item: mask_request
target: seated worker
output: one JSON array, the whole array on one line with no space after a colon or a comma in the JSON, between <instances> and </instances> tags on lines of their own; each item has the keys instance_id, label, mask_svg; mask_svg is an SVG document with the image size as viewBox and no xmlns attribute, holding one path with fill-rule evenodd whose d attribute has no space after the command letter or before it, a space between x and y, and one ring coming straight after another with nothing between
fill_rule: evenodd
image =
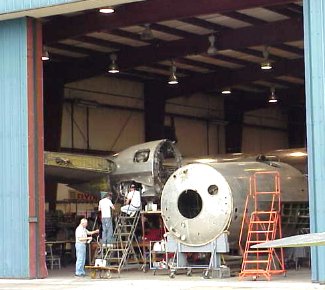
<instances>
[{"instance_id":1,"label":"seated worker","mask_svg":"<svg viewBox=\"0 0 325 290\"><path fill-rule=\"evenodd\" d=\"M131 216L131 217L134 216L137 211L140 211L141 207L141 198L140 193L136 188L134 184L133 183L130 187L130 189L126 197L125 205L121 207L121 212L123 212Z\"/></svg>"}]
</instances>

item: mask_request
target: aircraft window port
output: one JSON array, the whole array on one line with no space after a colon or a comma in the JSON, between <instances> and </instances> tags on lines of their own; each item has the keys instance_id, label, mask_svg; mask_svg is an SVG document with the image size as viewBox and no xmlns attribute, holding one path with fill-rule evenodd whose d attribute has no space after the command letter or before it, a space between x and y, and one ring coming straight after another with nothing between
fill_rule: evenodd
<instances>
[{"instance_id":1,"label":"aircraft window port","mask_svg":"<svg viewBox=\"0 0 325 290\"><path fill-rule=\"evenodd\" d=\"M218 186L216 185L210 185L208 188L208 193L211 195L217 195L218 193Z\"/></svg>"},{"instance_id":2,"label":"aircraft window port","mask_svg":"<svg viewBox=\"0 0 325 290\"><path fill-rule=\"evenodd\" d=\"M192 219L199 215L202 209L202 201L201 197L198 193L197 191L191 190L184 190L180 195L178 199L178 207L180 214L189 219Z\"/></svg>"},{"instance_id":3,"label":"aircraft window port","mask_svg":"<svg viewBox=\"0 0 325 290\"><path fill-rule=\"evenodd\" d=\"M142 150L138 151L135 153L133 161L136 163L143 163L148 161L150 153L150 150L148 149L144 149L146 150Z\"/></svg>"}]
</instances>

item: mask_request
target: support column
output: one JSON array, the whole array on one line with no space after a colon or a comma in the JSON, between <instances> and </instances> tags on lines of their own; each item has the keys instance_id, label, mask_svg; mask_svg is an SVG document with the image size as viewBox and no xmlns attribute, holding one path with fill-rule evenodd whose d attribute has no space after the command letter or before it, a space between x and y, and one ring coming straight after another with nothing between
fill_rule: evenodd
<instances>
[{"instance_id":1,"label":"support column","mask_svg":"<svg viewBox=\"0 0 325 290\"><path fill-rule=\"evenodd\" d=\"M325 109L325 41L325 8L324 1L307 0L303 1L304 15L304 33L305 55L306 102L307 143L308 157L309 201L311 232L325 232L325 196L324 192L325 184L325 172L324 168L325 160L325 117L324 113ZM315 282L325 283L325 247L312 247L311 251L312 269L312 280Z\"/></svg>"},{"instance_id":2,"label":"support column","mask_svg":"<svg viewBox=\"0 0 325 290\"><path fill-rule=\"evenodd\" d=\"M232 100L225 100L224 104L225 118L227 124L225 127L226 153L236 153L241 152L242 142L243 119L243 110L240 105L236 102Z\"/></svg>"},{"instance_id":3,"label":"support column","mask_svg":"<svg viewBox=\"0 0 325 290\"><path fill-rule=\"evenodd\" d=\"M146 83L144 89L144 110L145 132L145 141L149 141L161 139L165 138L164 130L165 110L165 96L159 88L160 87L150 83Z\"/></svg>"},{"instance_id":4,"label":"support column","mask_svg":"<svg viewBox=\"0 0 325 290\"><path fill-rule=\"evenodd\" d=\"M61 135L62 115L63 111L64 91L64 84L63 80L54 75L52 71L47 71L45 68L44 83L44 147L46 151L59 151L61 143Z\"/></svg>"},{"instance_id":5,"label":"support column","mask_svg":"<svg viewBox=\"0 0 325 290\"><path fill-rule=\"evenodd\" d=\"M306 146L306 126L305 115L306 113L305 108L297 107L293 107L295 108L291 108L287 111L288 117L288 134L289 148L307 147ZM295 120L300 120L298 121Z\"/></svg>"},{"instance_id":6,"label":"support column","mask_svg":"<svg viewBox=\"0 0 325 290\"><path fill-rule=\"evenodd\" d=\"M45 261L45 218L44 197L43 120L42 69L41 57L42 49L42 34L40 22L32 19L23 18L19 19L0 22L0 96L1 100L0 113L2 117L0 129L0 150L1 154L0 173L0 209L2 225L0 229L0 236L4 237L0 249L0 278L42 278L47 276Z\"/></svg>"},{"instance_id":7,"label":"support column","mask_svg":"<svg viewBox=\"0 0 325 290\"><path fill-rule=\"evenodd\" d=\"M45 64L44 87L44 147L46 151L60 151L61 139L62 113L63 115L64 89L64 81L54 74L56 73L46 69L46 64ZM49 204L49 211L56 211L57 189L57 183L46 179L45 188L45 199Z\"/></svg>"}]
</instances>

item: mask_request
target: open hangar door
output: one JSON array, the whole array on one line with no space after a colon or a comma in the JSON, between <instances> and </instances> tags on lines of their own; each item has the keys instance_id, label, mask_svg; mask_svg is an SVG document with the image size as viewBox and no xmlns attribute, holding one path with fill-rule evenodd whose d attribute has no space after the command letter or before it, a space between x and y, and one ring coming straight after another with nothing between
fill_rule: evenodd
<instances>
[{"instance_id":1,"label":"open hangar door","mask_svg":"<svg viewBox=\"0 0 325 290\"><path fill-rule=\"evenodd\" d=\"M119 151L133 144L163 138L177 138L179 149L186 156L239 152L256 153L287 147L291 148L305 146L305 103L302 4L295 1L252 1L236 5L228 2L210 1L176 1L159 0L117 5L113 14L100 14L97 9L43 18L43 49L49 53L51 59L43 63L44 69L44 102L45 150L79 152L104 155ZM50 212L57 208L57 190L55 182L46 185L46 198ZM175 73L179 83L172 85L167 82ZM120 71L113 75L108 72L114 63ZM277 99L278 103L269 103L269 98ZM230 88L231 94L221 94Z\"/></svg>"}]
</instances>

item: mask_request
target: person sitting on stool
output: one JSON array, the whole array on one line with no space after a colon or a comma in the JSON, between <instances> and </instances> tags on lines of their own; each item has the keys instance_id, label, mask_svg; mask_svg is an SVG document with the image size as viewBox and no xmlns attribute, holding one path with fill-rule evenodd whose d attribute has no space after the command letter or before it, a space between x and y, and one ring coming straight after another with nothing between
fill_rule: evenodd
<instances>
[{"instance_id":1,"label":"person sitting on stool","mask_svg":"<svg viewBox=\"0 0 325 290\"><path fill-rule=\"evenodd\" d=\"M121 212L125 213L131 216L132 218L136 213L138 211L140 211L141 207L141 199L140 192L137 190L136 189L134 184L133 183L130 187L130 191L128 193L126 197L125 205L121 207Z\"/></svg>"}]
</instances>

